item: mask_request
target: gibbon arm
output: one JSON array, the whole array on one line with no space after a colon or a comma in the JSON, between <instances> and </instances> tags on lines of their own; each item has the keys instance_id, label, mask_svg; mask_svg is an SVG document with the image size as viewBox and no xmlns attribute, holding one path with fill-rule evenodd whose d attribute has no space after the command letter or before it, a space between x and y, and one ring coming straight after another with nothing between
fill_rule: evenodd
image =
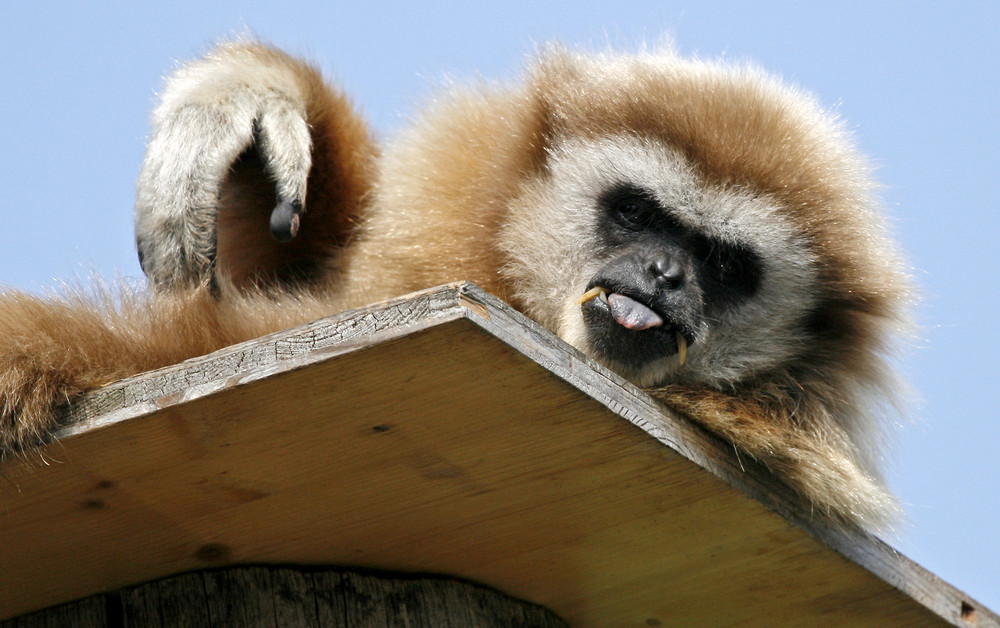
<instances>
[{"instance_id":1,"label":"gibbon arm","mask_svg":"<svg viewBox=\"0 0 1000 628\"><path fill-rule=\"evenodd\" d=\"M317 69L278 50L253 42L239 41L222 44L201 59L182 66L168 78L161 100L153 115L152 133L137 184L136 217L137 244L142 267L157 289L195 286L223 275L237 285L300 284L319 277L358 219L362 200L371 187L376 149L367 125L352 109L345 96L326 85Z\"/></svg>"},{"instance_id":2,"label":"gibbon arm","mask_svg":"<svg viewBox=\"0 0 1000 628\"><path fill-rule=\"evenodd\" d=\"M208 286L152 294L121 287L100 286L89 291L42 298L18 292L0 293L0 460L12 453L25 453L45 441L59 425L60 410L81 393L135 374L176 363L246 340L315 319L348 306L320 290L307 294L266 294L243 291L223 281L215 289Z\"/></svg>"}]
</instances>

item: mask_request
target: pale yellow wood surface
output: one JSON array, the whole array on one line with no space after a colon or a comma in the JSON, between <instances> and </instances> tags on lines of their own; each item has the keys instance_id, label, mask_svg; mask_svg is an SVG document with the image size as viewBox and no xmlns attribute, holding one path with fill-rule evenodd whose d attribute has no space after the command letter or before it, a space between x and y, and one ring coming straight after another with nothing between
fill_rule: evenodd
<instances>
[{"instance_id":1,"label":"pale yellow wood surface","mask_svg":"<svg viewBox=\"0 0 1000 628\"><path fill-rule=\"evenodd\" d=\"M575 626L1000 626L995 615L874 538L828 525L764 472L737 459L731 448L657 406L652 400L471 286L449 286L347 316L334 317L111 386L90 396L75 412L86 419L44 450L48 465L5 463L0 472L0 618L179 572L232 563L325 564L453 575L477 581L550 608Z\"/></svg>"}]
</instances>

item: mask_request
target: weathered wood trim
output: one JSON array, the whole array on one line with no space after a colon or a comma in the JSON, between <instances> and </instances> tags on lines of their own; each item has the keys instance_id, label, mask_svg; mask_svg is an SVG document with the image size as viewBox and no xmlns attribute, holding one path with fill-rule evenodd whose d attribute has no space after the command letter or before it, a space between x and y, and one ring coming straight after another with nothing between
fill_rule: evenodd
<instances>
[{"instance_id":1,"label":"weathered wood trim","mask_svg":"<svg viewBox=\"0 0 1000 628\"><path fill-rule=\"evenodd\" d=\"M68 425L56 434L56 440L64 439L166 407L210 395L220 390L238 386L406 335L465 316L468 310L461 302L458 285L446 285L367 307L343 312L306 324L222 349L216 352L111 384L89 394L74 404L70 416L63 420Z\"/></svg>"}]
</instances>

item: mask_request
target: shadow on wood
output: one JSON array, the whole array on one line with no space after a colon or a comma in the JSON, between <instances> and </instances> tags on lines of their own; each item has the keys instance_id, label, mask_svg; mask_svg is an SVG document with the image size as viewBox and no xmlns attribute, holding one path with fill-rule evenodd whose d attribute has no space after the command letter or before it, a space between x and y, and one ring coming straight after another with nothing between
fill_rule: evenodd
<instances>
[{"instance_id":1,"label":"shadow on wood","mask_svg":"<svg viewBox=\"0 0 1000 628\"><path fill-rule=\"evenodd\" d=\"M455 576L549 608L574 626L1000 626L997 616L875 538L828 522L764 470L738 457L731 447L671 411L472 285L446 286L311 323L106 387L90 395L74 408L75 424L43 451L49 465L3 467L0 489L0 618L179 573L236 564L328 565Z\"/></svg>"}]
</instances>

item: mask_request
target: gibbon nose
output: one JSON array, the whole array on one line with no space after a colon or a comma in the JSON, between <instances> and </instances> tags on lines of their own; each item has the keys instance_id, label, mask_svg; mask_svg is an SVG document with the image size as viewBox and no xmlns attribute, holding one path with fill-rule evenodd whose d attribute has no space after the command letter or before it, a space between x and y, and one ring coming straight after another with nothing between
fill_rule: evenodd
<instances>
[{"instance_id":1,"label":"gibbon nose","mask_svg":"<svg viewBox=\"0 0 1000 628\"><path fill-rule=\"evenodd\" d=\"M665 254L656 255L649 263L648 269L655 279L658 287L662 289L675 290L683 287L686 277L686 273L683 265L676 255Z\"/></svg>"}]
</instances>

